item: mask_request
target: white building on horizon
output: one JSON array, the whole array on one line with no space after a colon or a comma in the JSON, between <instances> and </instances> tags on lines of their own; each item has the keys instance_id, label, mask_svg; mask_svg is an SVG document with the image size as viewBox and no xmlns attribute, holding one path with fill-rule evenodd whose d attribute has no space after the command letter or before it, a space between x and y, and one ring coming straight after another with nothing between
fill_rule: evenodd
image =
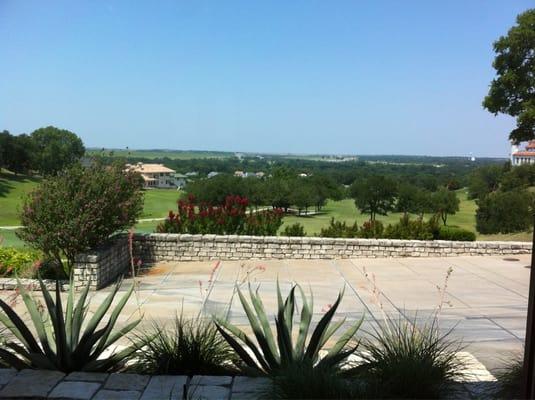
<instances>
[{"instance_id":1,"label":"white building on horizon","mask_svg":"<svg viewBox=\"0 0 535 400\"><path fill-rule=\"evenodd\" d=\"M519 145L512 143L511 148L511 165L514 166L530 164L535 164L535 140L532 140L527 143L524 150L520 150Z\"/></svg>"}]
</instances>

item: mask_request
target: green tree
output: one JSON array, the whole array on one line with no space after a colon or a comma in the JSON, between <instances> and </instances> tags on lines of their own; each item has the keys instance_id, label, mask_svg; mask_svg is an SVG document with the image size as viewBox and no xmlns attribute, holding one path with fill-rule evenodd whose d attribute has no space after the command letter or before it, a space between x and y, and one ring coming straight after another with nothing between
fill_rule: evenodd
<instances>
[{"instance_id":1,"label":"green tree","mask_svg":"<svg viewBox=\"0 0 535 400\"><path fill-rule=\"evenodd\" d=\"M18 135L11 135L8 131L0 132L0 168L3 167L15 173L27 173L32 167L32 160L35 152L33 142L29 136L24 134Z\"/></svg>"},{"instance_id":2,"label":"green tree","mask_svg":"<svg viewBox=\"0 0 535 400\"><path fill-rule=\"evenodd\" d=\"M401 212L406 216L410 213L419 215L422 219L424 213L430 211L431 208L430 193L426 190L420 188L411 184L401 184L398 189L396 207L396 211Z\"/></svg>"},{"instance_id":3,"label":"green tree","mask_svg":"<svg viewBox=\"0 0 535 400\"><path fill-rule=\"evenodd\" d=\"M442 220L444 225L446 225L448 215L452 215L459 211L459 206L460 202L455 191L450 191L446 188L442 188L432 194L431 198L433 210Z\"/></svg>"},{"instance_id":4,"label":"green tree","mask_svg":"<svg viewBox=\"0 0 535 400\"><path fill-rule=\"evenodd\" d=\"M516 142L531 140L535 137L535 9L531 9L517 16L517 24L508 31L507 35L499 38L494 44L494 49L496 56L493 65L497 76L492 82L488 93L483 102L483 106L489 111L495 114L502 113L516 118L517 126L510 134L510 139Z\"/></svg>"},{"instance_id":5,"label":"green tree","mask_svg":"<svg viewBox=\"0 0 535 400\"><path fill-rule=\"evenodd\" d=\"M370 214L370 220L375 222L376 214L385 215L394 209L395 201L397 193L396 186L396 182L388 177L376 175L373 175L362 181L355 182L351 187L350 191L357 207L362 213Z\"/></svg>"},{"instance_id":6,"label":"green tree","mask_svg":"<svg viewBox=\"0 0 535 400\"><path fill-rule=\"evenodd\" d=\"M123 165L106 166L96 163L87 169L76 164L54 176L46 177L35 190L28 194L24 201L20 216L23 228L16 234L31 246L41 251L58 265L62 265L62 260L67 259L63 271L70 273L77 254L102 244L113 234L134 225L142 210L143 204L142 180L139 174L131 172L124 172Z\"/></svg>"},{"instance_id":7,"label":"green tree","mask_svg":"<svg viewBox=\"0 0 535 400\"><path fill-rule=\"evenodd\" d=\"M474 199L482 198L489 193L498 190L504 173L504 168L499 165L488 165L477 169L472 173L469 179L468 192L469 198Z\"/></svg>"},{"instance_id":8,"label":"green tree","mask_svg":"<svg viewBox=\"0 0 535 400\"><path fill-rule=\"evenodd\" d=\"M477 231L483 234L506 233L525 231L531 226L532 220L531 208L533 205L533 195L525 190L512 190L514 191L492 193L485 197L477 201L478 207L476 214L476 227Z\"/></svg>"},{"instance_id":9,"label":"green tree","mask_svg":"<svg viewBox=\"0 0 535 400\"><path fill-rule=\"evenodd\" d=\"M314 204L316 191L310 182L308 182L308 178L301 178L296 180L296 185L291 193L290 198L291 203L297 207L300 216L302 210L304 210L306 215L308 212L308 208Z\"/></svg>"},{"instance_id":10,"label":"green tree","mask_svg":"<svg viewBox=\"0 0 535 400\"><path fill-rule=\"evenodd\" d=\"M31 137L35 146L35 166L38 171L44 175L54 175L79 160L85 154L85 149L82 140L75 134L67 130L59 129L52 126L38 129L31 133Z\"/></svg>"}]
</instances>

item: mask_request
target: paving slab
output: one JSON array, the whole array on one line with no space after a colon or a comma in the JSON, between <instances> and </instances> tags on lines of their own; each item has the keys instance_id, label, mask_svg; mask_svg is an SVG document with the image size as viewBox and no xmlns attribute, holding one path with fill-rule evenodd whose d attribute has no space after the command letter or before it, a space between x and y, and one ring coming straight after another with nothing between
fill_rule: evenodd
<instances>
[{"instance_id":1,"label":"paving slab","mask_svg":"<svg viewBox=\"0 0 535 400\"><path fill-rule=\"evenodd\" d=\"M184 386L187 384L188 378L185 376L152 376L140 399L142 400L150 400L173 399L182 399Z\"/></svg>"},{"instance_id":2,"label":"paving slab","mask_svg":"<svg viewBox=\"0 0 535 400\"><path fill-rule=\"evenodd\" d=\"M211 386L207 385L191 386L191 384L188 388L188 399L216 400L225 400L229 399L230 395L230 388L223 386Z\"/></svg>"},{"instance_id":3,"label":"paving slab","mask_svg":"<svg viewBox=\"0 0 535 400\"><path fill-rule=\"evenodd\" d=\"M0 368L0 386L6 385L17 373L17 370L10 368Z\"/></svg>"},{"instance_id":4,"label":"paving slab","mask_svg":"<svg viewBox=\"0 0 535 400\"><path fill-rule=\"evenodd\" d=\"M57 371L35 370L21 370L0 392L0 398L46 398L47 396L54 387L66 374Z\"/></svg>"},{"instance_id":5,"label":"paving slab","mask_svg":"<svg viewBox=\"0 0 535 400\"><path fill-rule=\"evenodd\" d=\"M100 383L88 382L64 381L58 384L51 392L48 397L49 399L82 400L90 400L100 387Z\"/></svg>"},{"instance_id":6,"label":"paving slab","mask_svg":"<svg viewBox=\"0 0 535 400\"><path fill-rule=\"evenodd\" d=\"M121 373L122 374L116 373L110 375L105 384L103 389L112 390L118 390L141 391L144 389L148 382L150 377L146 375L133 374Z\"/></svg>"},{"instance_id":7,"label":"paving slab","mask_svg":"<svg viewBox=\"0 0 535 400\"><path fill-rule=\"evenodd\" d=\"M139 399L141 395L141 391L137 391L125 390L127 391L110 390L102 389L104 390L99 390L93 398L93 400L135 400Z\"/></svg>"},{"instance_id":8,"label":"paving slab","mask_svg":"<svg viewBox=\"0 0 535 400\"><path fill-rule=\"evenodd\" d=\"M194 375L191 379L188 386L230 386L232 382L232 376L218 376L198 375Z\"/></svg>"},{"instance_id":9,"label":"paving slab","mask_svg":"<svg viewBox=\"0 0 535 400\"><path fill-rule=\"evenodd\" d=\"M108 378L109 374L105 373L91 372L76 371L78 372L73 372L67 375L64 379L64 381L69 381L90 382L104 382Z\"/></svg>"}]
</instances>

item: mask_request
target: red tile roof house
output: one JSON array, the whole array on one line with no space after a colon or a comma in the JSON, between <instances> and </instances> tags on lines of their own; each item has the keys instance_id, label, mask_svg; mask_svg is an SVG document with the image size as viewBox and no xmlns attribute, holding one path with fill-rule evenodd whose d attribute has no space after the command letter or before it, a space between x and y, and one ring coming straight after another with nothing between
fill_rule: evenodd
<instances>
[{"instance_id":1,"label":"red tile roof house","mask_svg":"<svg viewBox=\"0 0 535 400\"><path fill-rule=\"evenodd\" d=\"M133 165L129 164L126 165L126 169L140 173L144 181L144 188L176 188L177 186L174 170L166 167L162 164L150 164L138 163Z\"/></svg>"},{"instance_id":2,"label":"red tile roof house","mask_svg":"<svg viewBox=\"0 0 535 400\"><path fill-rule=\"evenodd\" d=\"M512 145L511 154L511 164L514 166L529 164L535 164L535 140L532 140L525 146L525 150L519 150L519 146L515 144Z\"/></svg>"}]
</instances>

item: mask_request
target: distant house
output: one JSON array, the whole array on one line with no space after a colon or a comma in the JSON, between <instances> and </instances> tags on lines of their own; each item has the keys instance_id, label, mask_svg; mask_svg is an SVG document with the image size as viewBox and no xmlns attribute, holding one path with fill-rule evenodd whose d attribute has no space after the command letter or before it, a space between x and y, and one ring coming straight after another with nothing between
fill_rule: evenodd
<instances>
[{"instance_id":1,"label":"distant house","mask_svg":"<svg viewBox=\"0 0 535 400\"><path fill-rule=\"evenodd\" d=\"M529 164L535 164L535 140L532 140L526 145L524 150L520 150L518 145L513 144L511 150L511 165L514 166Z\"/></svg>"},{"instance_id":2,"label":"distant house","mask_svg":"<svg viewBox=\"0 0 535 400\"><path fill-rule=\"evenodd\" d=\"M208 173L207 176L208 179L212 178L220 174L218 173L220 172L212 171Z\"/></svg>"},{"instance_id":3,"label":"distant house","mask_svg":"<svg viewBox=\"0 0 535 400\"><path fill-rule=\"evenodd\" d=\"M237 177L244 177L244 175L245 175L243 171L240 171L238 170L234 172L234 176Z\"/></svg>"},{"instance_id":4,"label":"distant house","mask_svg":"<svg viewBox=\"0 0 535 400\"><path fill-rule=\"evenodd\" d=\"M175 171L166 167L162 164L146 164L141 162L136 164L127 164L126 166L127 170L137 172L141 175L144 181L144 188L176 188L175 177Z\"/></svg>"},{"instance_id":5,"label":"distant house","mask_svg":"<svg viewBox=\"0 0 535 400\"><path fill-rule=\"evenodd\" d=\"M297 176L302 177L307 177L309 176L305 173L301 173Z\"/></svg>"},{"instance_id":6,"label":"distant house","mask_svg":"<svg viewBox=\"0 0 535 400\"><path fill-rule=\"evenodd\" d=\"M176 184L177 188L181 189L186 186L187 180L187 179L186 175L178 173L177 172L174 176L175 182L175 186Z\"/></svg>"},{"instance_id":7,"label":"distant house","mask_svg":"<svg viewBox=\"0 0 535 400\"><path fill-rule=\"evenodd\" d=\"M198 172L194 171L190 172L188 172L184 175L188 178L196 177L198 174Z\"/></svg>"},{"instance_id":8,"label":"distant house","mask_svg":"<svg viewBox=\"0 0 535 400\"><path fill-rule=\"evenodd\" d=\"M255 174L257 178L261 178L265 177L265 173L261 171L257 172L255 173L257 174Z\"/></svg>"}]
</instances>

